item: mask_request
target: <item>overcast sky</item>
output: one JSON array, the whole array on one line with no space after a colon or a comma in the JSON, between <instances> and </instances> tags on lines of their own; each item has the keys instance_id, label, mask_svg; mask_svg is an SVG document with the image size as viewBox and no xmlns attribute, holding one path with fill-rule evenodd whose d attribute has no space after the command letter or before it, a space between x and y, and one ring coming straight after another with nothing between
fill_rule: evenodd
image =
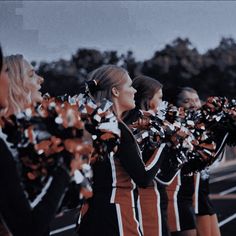
<instances>
[{"instance_id":1,"label":"overcast sky","mask_svg":"<svg viewBox=\"0 0 236 236\"><path fill-rule=\"evenodd\" d=\"M217 46L222 36L228 37L231 36L236 39L236 2L227 1L149 1L90 1L0 1L0 41L4 49L5 54L12 54L19 53L23 54L30 60L45 60L50 61L62 57L68 59L79 47L94 48L101 50L117 50L120 54L130 49L133 50L137 59L141 60L150 58L156 50L163 48L165 44L169 43L177 37L188 37L195 47L201 52Z\"/></svg>"}]
</instances>

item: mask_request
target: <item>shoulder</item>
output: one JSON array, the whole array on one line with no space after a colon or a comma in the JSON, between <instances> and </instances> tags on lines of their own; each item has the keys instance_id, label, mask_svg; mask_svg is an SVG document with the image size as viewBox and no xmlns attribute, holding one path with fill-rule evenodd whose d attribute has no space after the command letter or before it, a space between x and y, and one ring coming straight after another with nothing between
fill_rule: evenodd
<instances>
[{"instance_id":1,"label":"shoulder","mask_svg":"<svg viewBox=\"0 0 236 236\"><path fill-rule=\"evenodd\" d=\"M8 152L9 151L7 146L5 142L1 137L0 140L0 148L1 156L6 152Z\"/></svg>"},{"instance_id":2,"label":"shoulder","mask_svg":"<svg viewBox=\"0 0 236 236\"><path fill-rule=\"evenodd\" d=\"M133 109L133 110L126 112L126 113L123 120L127 125L128 123L128 125L133 123L133 122L137 121L140 116L140 110L136 108Z\"/></svg>"},{"instance_id":3,"label":"shoulder","mask_svg":"<svg viewBox=\"0 0 236 236\"><path fill-rule=\"evenodd\" d=\"M5 142L0 137L0 164L1 162L0 166L3 166L3 164L5 169L5 164L9 163L10 164L14 162L13 158Z\"/></svg>"},{"instance_id":4,"label":"shoulder","mask_svg":"<svg viewBox=\"0 0 236 236\"><path fill-rule=\"evenodd\" d=\"M119 149L118 153L121 152L125 151L127 154L127 152L134 153L140 155L142 155L139 153L141 153L136 140L131 131L126 124L121 121L120 123L119 121L119 127L121 131L120 145L119 146L118 151Z\"/></svg>"},{"instance_id":5,"label":"shoulder","mask_svg":"<svg viewBox=\"0 0 236 236\"><path fill-rule=\"evenodd\" d=\"M134 142L135 140L135 139L130 129L129 128L124 122L120 121L118 124L118 126L121 132L121 143L123 139L124 140Z\"/></svg>"}]
</instances>

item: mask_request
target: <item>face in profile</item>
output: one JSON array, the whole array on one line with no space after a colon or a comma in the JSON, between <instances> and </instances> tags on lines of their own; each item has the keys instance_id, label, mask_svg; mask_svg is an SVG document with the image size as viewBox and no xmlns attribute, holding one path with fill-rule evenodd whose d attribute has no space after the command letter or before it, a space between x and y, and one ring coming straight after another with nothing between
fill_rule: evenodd
<instances>
[{"instance_id":1,"label":"face in profile","mask_svg":"<svg viewBox=\"0 0 236 236\"><path fill-rule=\"evenodd\" d=\"M24 75L27 81L27 86L28 88L31 92L31 101L32 103L39 102L42 100L42 95L40 91L39 91L41 88L41 84L43 83L44 79L35 73L35 71L32 65L30 64L25 60L23 62L24 71Z\"/></svg>"},{"instance_id":2,"label":"face in profile","mask_svg":"<svg viewBox=\"0 0 236 236\"><path fill-rule=\"evenodd\" d=\"M1 109L4 108L6 108L8 104L7 100L8 96L9 88L9 84L8 69L5 63L2 68L2 71L0 73L0 105Z\"/></svg>"},{"instance_id":3,"label":"face in profile","mask_svg":"<svg viewBox=\"0 0 236 236\"><path fill-rule=\"evenodd\" d=\"M161 101L162 103L163 93L161 87L154 95L150 101L149 106L150 104L150 110L154 112L157 112L158 110L158 106L159 108Z\"/></svg>"},{"instance_id":4,"label":"face in profile","mask_svg":"<svg viewBox=\"0 0 236 236\"><path fill-rule=\"evenodd\" d=\"M135 109L135 104L134 95L136 92L132 85L132 81L128 74L129 73L126 73L124 78L124 82L122 86L120 87L118 91L119 95L118 100L118 105L122 113L123 112L133 109L134 107Z\"/></svg>"},{"instance_id":5,"label":"face in profile","mask_svg":"<svg viewBox=\"0 0 236 236\"><path fill-rule=\"evenodd\" d=\"M201 104L198 94L194 93L195 92L183 91L180 95L178 102L178 105L187 109L190 109L195 110L201 107Z\"/></svg>"}]
</instances>

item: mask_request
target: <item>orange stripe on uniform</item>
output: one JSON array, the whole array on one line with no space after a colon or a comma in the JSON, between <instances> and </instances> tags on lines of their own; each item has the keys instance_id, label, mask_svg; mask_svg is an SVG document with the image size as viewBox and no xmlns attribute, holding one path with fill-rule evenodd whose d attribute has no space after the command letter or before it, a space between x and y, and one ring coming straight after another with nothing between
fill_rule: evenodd
<instances>
[{"instance_id":1,"label":"orange stripe on uniform","mask_svg":"<svg viewBox=\"0 0 236 236\"><path fill-rule=\"evenodd\" d=\"M135 217L135 215L134 208L129 204L116 204L119 205L119 212L117 213L121 215L120 216L118 215L118 218L119 220L120 218L122 226L118 228L122 229L122 232L120 232L120 235L125 236L141 236L140 232L139 231L139 224Z\"/></svg>"},{"instance_id":2,"label":"orange stripe on uniform","mask_svg":"<svg viewBox=\"0 0 236 236\"><path fill-rule=\"evenodd\" d=\"M155 191L154 186L149 186L151 187L139 189L140 202L142 218L142 222L143 226L144 236L155 236L159 235L159 227L162 227L159 225L159 221L158 221L160 216L158 214L159 209L158 208L158 204L159 204L157 195Z\"/></svg>"},{"instance_id":3,"label":"orange stripe on uniform","mask_svg":"<svg viewBox=\"0 0 236 236\"><path fill-rule=\"evenodd\" d=\"M159 148L156 148L154 152L145 165L145 169L148 170L152 168L158 161L159 160L162 153L163 149L166 145L164 142L163 144L161 144Z\"/></svg>"},{"instance_id":4,"label":"orange stripe on uniform","mask_svg":"<svg viewBox=\"0 0 236 236\"><path fill-rule=\"evenodd\" d=\"M166 189L168 197L168 201L167 216L168 224L170 232L174 232L179 230L178 229L176 221L177 218L175 208L175 200L176 202L175 195L179 185L178 177L179 173L174 179L170 185L166 187Z\"/></svg>"},{"instance_id":5,"label":"orange stripe on uniform","mask_svg":"<svg viewBox=\"0 0 236 236\"><path fill-rule=\"evenodd\" d=\"M116 191L115 195L114 202L120 204L129 204L132 206L134 206L132 202L133 194L133 190L134 186L132 182L132 180L122 166L119 160L115 159L114 159L116 174L115 172L116 178Z\"/></svg>"}]
</instances>

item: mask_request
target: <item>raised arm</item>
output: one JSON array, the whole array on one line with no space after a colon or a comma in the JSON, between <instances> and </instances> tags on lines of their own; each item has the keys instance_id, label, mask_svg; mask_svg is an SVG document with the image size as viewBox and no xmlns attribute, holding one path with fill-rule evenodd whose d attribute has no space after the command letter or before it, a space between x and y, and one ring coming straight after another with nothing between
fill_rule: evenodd
<instances>
[{"instance_id":1,"label":"raised arm","mask_svg":"<svg viewBox=\"0 0 236 236\"><path fill-rule=\"evenodd\" d=\"M145 152L141 153L135 140L133 136L129 130L127 126L120 122L119 128L121 129L121 141L117 156L120 160L123 166L135 183L141 187L147 187L151 180L154 179L160 168L161 163L165 158L168 148L164 143L157 149L152 152ZM142 155L150 155L144 159L148 159L147 164L144 163Z\"/></svg>"}]
</instances>

